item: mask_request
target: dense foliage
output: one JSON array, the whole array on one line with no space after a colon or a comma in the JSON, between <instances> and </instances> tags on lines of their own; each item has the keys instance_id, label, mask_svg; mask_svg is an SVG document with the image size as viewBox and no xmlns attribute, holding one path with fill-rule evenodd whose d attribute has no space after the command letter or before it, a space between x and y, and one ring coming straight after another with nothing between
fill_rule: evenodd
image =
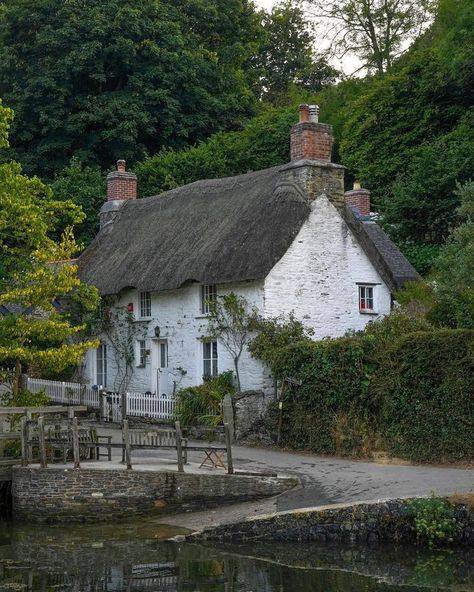
<instances>
[{"instance_id":1,"label":"dense foliage","mask_svg":"<svg viewBox=\"0 0 474 592\"><path fill-rule=\"evenodd\" d=\"M177 407L177 416L183 427L195 425L201 425L216 426L222 423L223 419L222 406L222 402L226 394L231 394L235 393L234 379L232 371L228 371L220 374L217 376L205 378L202 384L197 386L184 388L178 391L176 395Z\"/></svg>"},{"instance_id":2,"label":"dense foliage","mask_svg":"<svg viewBox=\"0 0 474 592\"><path fill-rule=\"evenodd\" d=\"M459 528L459 526L456 520L454 506L447 500L443 498L437 497L433 495L429 498L414 499L407 502L408 508L414 519L414 526L418 541L427 544L431 547L441 544L446 544L452 542L453 536Z\"/></svg>"},{"instance_id":3,"label":"dense foliage","mask_svg":"<svg viewBox=\"0 0 474 592\"><path fill-rule=\"evenodd\" d=\"M70 365L77 364L89 348L96 344L92 341L87 341L81 334L84 325L75 322L65 309L61 310L60 300L75 299L84 309L92 309L99 303L96 290L82 285L77 277L77 267L69 261L77 250L73 235L73 226L83 218L80 209L71 202L53 200L49 189L36 178L31 179L23 175L18 163L5 163L0 165L1 187L0 192L0 305L4 305L8 314L0 314L0 364L15 366L14 391L18 391L18 384L21 366L26 365L33 371L38 370L44 373L60 372ZM0 136L3 148L7 143L10 111L0 106Z\"/></svg>"},{"instance_id":4,"label":"dense foliage","mask_svg":"<svg viewBox=\"0 0 474 592\"><path fill-rule=\"evenodd\" d=\"M474 354L474 332L467 330L434 330L422 319L413 319L403 313L395 313L383 320L369 325L365 332L347 337L314 342L306 339L282 347L259 337L258 357L266 361L277 378L291 377L301 381L301 386L293 386L286 390L283 403L282 444L294 448L303 448L314 452L365 456L377 451L385 451L392 455L419 461L432 461L468 459L474 456L473 430Z\"/></svg>"},{"instance_id":5,"label":"dense foliage","mask_svg":"<svg viewBox=\"0 0 474 592\"><path fill-rule=\"evenodd\" d=\"M86 163L106 167L120 157L134 161L165 146L179 148L203 138L223 128L228 129L239 125L252 112L254 100L242 68L253 52L260 31L256 12L247 0L161 0L130 0L126 2L115 0L14 0L3 5L0 23L0 94L16 113L13 131L13 153L28 171L50 176L68 163L74 154Z\"/></svg>"}]
</instances>

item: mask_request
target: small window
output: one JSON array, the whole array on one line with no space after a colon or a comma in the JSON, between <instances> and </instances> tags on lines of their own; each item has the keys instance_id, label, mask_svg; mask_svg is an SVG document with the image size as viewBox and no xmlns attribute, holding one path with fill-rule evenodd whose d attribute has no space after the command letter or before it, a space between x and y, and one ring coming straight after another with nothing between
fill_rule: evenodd
<instances>
[{"instance_id":1,"label":"small window","mask_svg":"<svg viewBox=\"0 0 474 592\"><path fill-rule=\"evenodd\" d=\"M210 310L209 303L215 300L217 296L217 292L216 285L201 285L201 314L209 314Z\"/></svg>"},{"instance_id":2,"label":"small window","mask_svg":"<svg viewBox=\"0 0 474 592\"><path fill-rule=\"evenodd\" d=\"M140 292L140 318L147 318L151 317L151 292Z\"/></svg>"},{"instance_id":3,"label":"small window","mask_svg":"<svg viewBox=\"0 0 474 592\"><path fill-rule=\"evenodd\" d=\"M146 341L144 340L139 340L138 343L138 354L139 366L146 366L147 356Z\"/></svg>"},{"instance_id":4,"label":"small window","mask_svg":"<svg viewBox=\"0 0 474 592\"><path fill-rule=\"evenodd\" d=\"M97 385L98 385L106 389L107 385L107 346L104 342L96 349L96 377Z\"/></svg>"},{"instance_id":5,"label":"small window","mask_svg":"<svg viewBox=\"0 0 474 592\"><path fill-rule=\"evenodd\" d=\"M217 376L218 372L218 360L217 341L203 342L203 376L206 377L213 376Z\"/></svg>"},{"instance_id":6,"label":"small window","mask_svg":"<svg viewBox=\"0 0 474 592\"><path fill-rule=\"evenodd\" d=\"M374 286L359 286L359 308L360 312L374 312Z\"/></svg>"}]
</instances>

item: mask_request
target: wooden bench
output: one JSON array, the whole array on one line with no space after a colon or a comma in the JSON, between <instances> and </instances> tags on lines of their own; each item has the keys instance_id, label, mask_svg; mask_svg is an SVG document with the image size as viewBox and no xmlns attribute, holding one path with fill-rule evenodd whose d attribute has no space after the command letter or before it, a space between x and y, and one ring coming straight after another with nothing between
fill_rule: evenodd
<instances>
[{"instance_id":1,"label":"wooden bench","mask_svg":"<svg viewBox=\"0 0 474 592\"><path fill-rule=\"evenodd\" d=\"M175 427L152 427L141 429L130 429L128 426L128 420L124 420L122 429L123 443L123 449L122 462L127 462L127 468L131 468L131 451L141 449L173 449L177 451L178 468L179 472L184 470L183 465L187 463L187 457L188 443L187 439L183 437L179 425L177 421Z\"/></svg>"},{"instance_id":2,"label":"wooden bench","mask_svg":"<svg viewBox=\"0 0 474 592\"><path fill-rule=\"evenodd\" d=\"M107 457L108 462L112 460L111 449L111 436L103 436L97 434L96 428L89 426L81 426L77 429L79 448L79 458L82 460L100 460L101 457ZM69 455L73 453L73 440L72 427L69 423L45 427L45 443L46 447L52 453L54 461L54 452L58 450L61 454L62 463L66 463ZM102 452L102 448L106 448L106 453Z\"/></svg>"}]
</instances>

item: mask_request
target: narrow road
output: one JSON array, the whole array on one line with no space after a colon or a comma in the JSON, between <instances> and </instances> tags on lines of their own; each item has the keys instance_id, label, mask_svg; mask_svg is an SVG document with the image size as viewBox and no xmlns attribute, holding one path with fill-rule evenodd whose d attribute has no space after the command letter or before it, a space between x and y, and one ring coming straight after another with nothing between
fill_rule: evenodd
<instances>
[{"instance_id":1,"label":"narrow road","mask_svg":"<svg viewBox=\"0 0 474 592\"><path fill-rule=\"evenodd\" d=\"M282 474L298 476L302 486L272 499L240 504L192 514L184 514L160 518L158 522L196 529L225 522L240 520L247 516L329 504L403 497L428 495L432 493L446 495L457 492L474 492L474 469L466 468L453 468L446 466L395 464L383 464L330 457L323 457L305 453L281 451L276 449L235 446L233 450L234 464L237 470L256 471L272 471ZM137 451L134 455L140 455L143 459L157 455L156 451ZM173 451L160 451L159 456L173 458ZM200 460L191 453L190 461Z\"/></svg>"}]
</instances>

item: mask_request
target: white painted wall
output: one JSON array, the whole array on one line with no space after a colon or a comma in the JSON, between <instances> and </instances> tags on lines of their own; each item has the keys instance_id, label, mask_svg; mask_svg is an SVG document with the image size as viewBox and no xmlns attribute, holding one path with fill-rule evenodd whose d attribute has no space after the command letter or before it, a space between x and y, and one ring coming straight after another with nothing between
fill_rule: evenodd
<instances>
[{"instance_id":1,"label":"white painted wall","mask_svg":"<svg viewBox=\"0 0 474 592\"><path fill-rule=\"evenodd\" d=\"M291 312L307 326L314 329L316 339L331 336L342 336L348 329L361 330L370 321L389 313L391 306L391 295L381 278L335 208L324 195L312 202L310 215L287 252L268 274L264 284L264 311L266 316L287 315ZM374 283L375 308L378 315L359 313L358 291L358 283Z\"/></svg>"},{"instance_id":2,"label":"white painted wall","mask_svg":"<svg viewBox=\"0 0 474 592\"><path fill-rule=\"evenodd\" d=\"M159 355L158 344L154 331L157 325L160 329L160 340L166 340L168 344L169 391L175 380L177 389L202 383L203 368L202 337L206 336L207 318L200 313L200 285L194 284L178 290L152 294L152 318L147 321L140 321L138 317L140 309L139 293L135 290L124 293L118 302L118 306L125 306L129 303L133 303L137 322L143 322L146 327L146 346L150 351L145 367L135 367L133 377L128 387L129 391L143 392L148 391L155 392L156 384L155 380L156 359ZM250 357L249 352L243 351L239 365L242 389L265 388L273 383L268 370L264 369L260 363ZM263 310L263 282L256 282L217 286L218 295L233 292L245 297L251 306ZM232 357L223 344L218 342L218 371L235 370ZM96 382L95 350L86 355L86 376L92 383ZM108 389L115 389L114 380L116 370L112 350L109 346L108 357ZM138 345L137 343L136 360L138 365ZM161 372L159 377L166 379ZM185 370L185 375L180 369Z\"/></svg>"}]
</instances>

